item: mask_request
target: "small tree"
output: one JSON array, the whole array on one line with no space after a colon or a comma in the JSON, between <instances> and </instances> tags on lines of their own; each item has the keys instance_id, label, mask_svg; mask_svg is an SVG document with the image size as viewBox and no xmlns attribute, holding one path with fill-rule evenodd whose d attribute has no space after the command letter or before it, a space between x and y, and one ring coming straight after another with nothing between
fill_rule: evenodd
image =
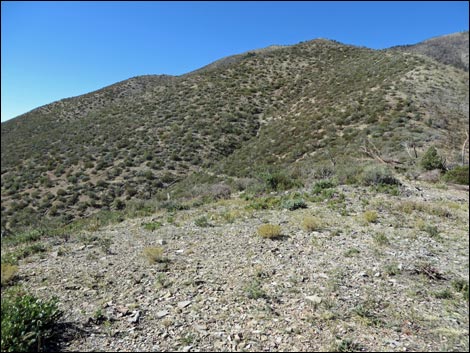
<instances>
[{"instance_id":1,"label":"small tree","mask_svg":"<svg viewBox=\"0 0 470 353\"><path fill-rule=\"evenodd\" d=\"M423 156L421 160L421 165L425 170L429 170L438 169L445 170L445 168L444 159L438 154L437 150L434 146L430 146Z\"/></svg>"}]
</instances>

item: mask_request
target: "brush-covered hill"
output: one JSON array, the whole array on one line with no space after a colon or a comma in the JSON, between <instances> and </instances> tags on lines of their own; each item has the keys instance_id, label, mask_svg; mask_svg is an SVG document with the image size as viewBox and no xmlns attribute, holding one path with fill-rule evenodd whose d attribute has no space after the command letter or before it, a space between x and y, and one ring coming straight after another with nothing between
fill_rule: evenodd
<instances>
[{"instance_id":1,"label":"brush-covered hill","mask_svg":"<svg viewBox=\"0 0 470 353\"><path fill-rule=\"evenodd\" d=\"M414 45L398 46L392 49L408 52L426 55L442 63L456 67L469 72L469 32L467 31L432 38Z\"/></svg>"},{"instance_id":2,"label":"brush-covered hill","mask_svg":"<svg viewBox=\"0 0 470 353\"><path fill-rule=\"evenodd\" d=\"M2 124L1 139L1 168L2 226L11 229L34 224L40 219L52 218L64 222L89 215L99 209L122 208L131 200L153 198L170 186L200 172L231 177L253 177L267 168L311 170L317 165L347 163L355 164L368 158L389 162L407 171L430 145L435 145L450 165L461 160L461 150L468 124L468 72L421 56L394 50L379 51L347 45L333 41L318 39L284 47L272 47L227 58L183 76L144 76L132 78L91 93L46 105Z\"/></svg>"}]
</instances>

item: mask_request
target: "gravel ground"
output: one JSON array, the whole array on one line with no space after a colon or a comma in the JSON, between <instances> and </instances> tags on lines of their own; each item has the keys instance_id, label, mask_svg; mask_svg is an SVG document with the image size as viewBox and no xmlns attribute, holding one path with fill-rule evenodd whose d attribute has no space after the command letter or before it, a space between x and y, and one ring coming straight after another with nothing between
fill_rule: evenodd
<instances>
[{"instance_id":1,"label":"gravel ground","mask_svg":"<svg viewBox=\"0 0 470 353\"><path fill-rule=\"evenodd\" d=\"M373 192L366 188L336 187L337 192L346 195L341 203L307 202L308 208L296 210L250 210L245 207L250 202L235 198L176 213L170 219L166 211L141 219L130 219L94 232L71 236L68 240L49 239L49 252L28 258L20 263L20 284L40 297L58 296L63 312L63 336L59 348L63 351L415 351L469 351L468 301L452 285L458 279L469 280L469 239L468 190L445 189L423 184L408 184L397 197ZM280 224L283 237L273 240L257 236L257 228L264 223ZM163 247L163 258L152 265L144 255L144 248ZM315 216L320 225L313 231L307 231L300 225L306 216ZM365 222L363 212L373 210L378 216L375 222ZM143 224L159 221L162 225L153 231L146 230ZM204 215L209 225L199 226L194 221ZM438 234L432 233L425 226L434 226Z\"/></svg>"}]
</instances>

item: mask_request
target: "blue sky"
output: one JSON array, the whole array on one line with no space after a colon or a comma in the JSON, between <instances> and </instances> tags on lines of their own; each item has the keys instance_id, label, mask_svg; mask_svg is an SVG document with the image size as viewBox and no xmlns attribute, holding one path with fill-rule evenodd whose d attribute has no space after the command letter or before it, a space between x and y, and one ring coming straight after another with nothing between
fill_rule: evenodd
<instances>
[{"instance_id":1,"label":"blue sky","mask_svg":"<svg viewBox=\"0 0 470 353\"><path fill-rule=\"evenodd\" d=\"M468 30L468 2L464 1L348 2L243 1L239 2L139 2L135 1L119 2L31 2L1 1L1 121L7 120L42 105L61 99L86 93L134 76L148 74L164 74L179 75L196 69L222 57L275 44L288 45L320 37L337 40L344 43L379 49L401 44L413 44L435 36Z\"/></svg>"}]
</instances>

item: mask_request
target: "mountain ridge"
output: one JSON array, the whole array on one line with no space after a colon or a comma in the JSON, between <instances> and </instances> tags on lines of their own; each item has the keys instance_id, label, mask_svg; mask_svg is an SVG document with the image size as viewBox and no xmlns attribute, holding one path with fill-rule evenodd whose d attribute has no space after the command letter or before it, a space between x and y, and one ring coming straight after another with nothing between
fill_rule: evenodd
<instances>
[{"instance_id":1,"label":"mountain ridge","mask_svg":"<svg viewBox=\"0 0 470 353\"><path fill-rule=\"evenodd\" d=\"M305 168L309 165L328 164L343 158L364 159L364 146L371 143L378 146L383 154L404 164L413 164L402 144L412 143L421 155L430 144L436 144L451 164L457 161L456 154L464 139L463 125L468 123L468 73L427 58L394 50L382 51L342 44L333 40L316 39L290 46L259 49L223 59L205 66L204 70L179 76L157 75L137 76L80 96L64 99L42 107L2 124L2 201L2 221L25 217L46 212L69 218L88 214L91 210L114 207L114 202L153 197L168 186L195 173L210 171L235 177L254 177L256 168Z\"/></svg>"}]
</instances>

